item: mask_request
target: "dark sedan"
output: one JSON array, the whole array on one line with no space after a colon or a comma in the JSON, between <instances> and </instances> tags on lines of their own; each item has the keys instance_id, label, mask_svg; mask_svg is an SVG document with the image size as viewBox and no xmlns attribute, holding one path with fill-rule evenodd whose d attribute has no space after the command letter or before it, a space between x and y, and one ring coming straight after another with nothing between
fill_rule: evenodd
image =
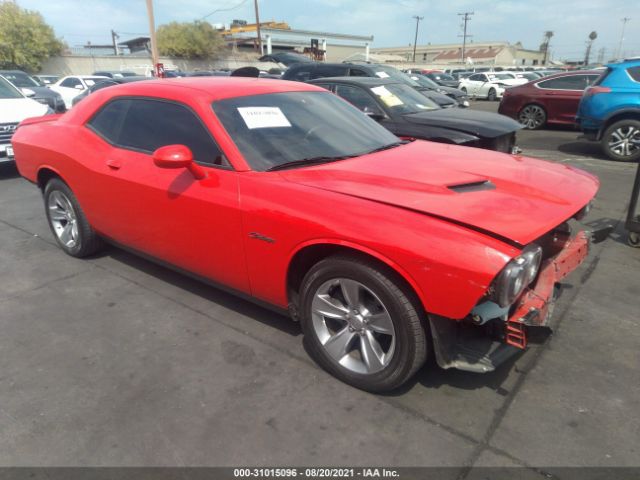
<instances>
[{"instance_id":1,"label":"dark sedan","mask_svg":"<svg viewBox=\"0 0 640 480\"><path fill-rule=\"evenodd\" d=\"M61 113L65 112L66 108L62 96L58 93L51 90L47 87L41 85L33 78L23 71L17 70L0 70L0 75L2 76L20 90L27 96L41 103L49 106L54 112Z\"/></svg>"},{"instance_id":2,"label":"dark sedan","mask_svg":"<svg viewBox=\"0 0 640 480\"><path fill-rule=\"evenodd\" d=\"M469 98L467 94L457 88L442 86L436 83L425 75L421 74L409 73L409 77L416 82L422 87L435 92L446 95L456 101L460 107L470 107Z\"/></svg>"},{"instance_id":3,"label":"dark sedan","mask_svg":"<svg viewBox=\"0 0 640 480\"><path fill-rule=\"evenodd\" d=\"M517 120L527 129L539 129L548 124L558 124L573 125L580 100L585 89L594 83L600 76L602 72L598 71L574 71L545 77L535 80L523 85L506 89L503 95L498 112Z\"/></svg>"},{"instance_id":4,"label":"dark sedan","mask_svg":"<svg viewBox=\"0 0 640 480\"><path fill-rule=\"evenodd\" d=\"M83 99L96 91L108 87L128 83L146 80L152 80L154 77L136 76L124 76L126 77L114 78L110 78L99 81L72 99L72 105L74 106Z\"/></svg>"},{"instance_id":5,"label":"dark sedan","mask_svg":"<svg viewBox=\"0 0 640 480\"><path fill-rule=\"evenodd\" d=\"M453 88L457 88L458 84L459 84L459 80L448 74L443 72L430 72L423 74L428 78L440 85Z\"/></svg>"},{"instance_id":6,"label":"dark sedan","mask_svg":"<svg viewBox=\"0 0 640 480\"><path fill-rule=\"evenodd\" d=\"M326 88L354 105L396 135L403 138L429 140L439 142L484 148L509 153L514 152L516 131L522 127L516 122L502 115L465 109L443 109L410 87L396 80L365 77L338 77L317 79L309 82Z\"/></svg>"},{"instance_id":7,"label":"dark sedan","mask_svg":"<svg viewBox=\"0 0 640 480\"><path fill-rule=\"evenodd\" d=\"M375 64L345 63L331 63L311 62L309 63L301 63L290 66L281 77L283 80L304 81L321 78L330 77L355 76L356 77L370 77L382 79L389 78L407 85L417 90L443 108L455 107L459 104L447 95L423 87L418 83L410 78L407 74L389 65Z\"/></svg>"}]
</instances>

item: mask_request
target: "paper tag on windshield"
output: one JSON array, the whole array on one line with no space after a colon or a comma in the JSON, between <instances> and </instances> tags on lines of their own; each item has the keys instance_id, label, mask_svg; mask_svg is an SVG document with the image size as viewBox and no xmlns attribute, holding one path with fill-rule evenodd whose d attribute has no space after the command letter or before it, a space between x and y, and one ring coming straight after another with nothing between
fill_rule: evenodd
<instances>
[{"instance_id":1,"label":"paper tag on windshield","mask_svg":"<svg viewBox=\"0 0 640 480\"><path fill-rule=\"evenodd\" d=\"M376 76L378 76L380 78L389 78L389 76L386 72L382 71L378 71L380 72L376 72Z\"/></svg>"},{"instance_id":2,"label":"paper tag on windshield","mask_svg":"<svg viewBox=\"0 0 640 480\"><path fill-rule=\"evenodd\" d=\"M239 107L238 111L249 129L267 128L282 127L291 127L290 123L281 110L277 107Z\"/></svg>"},{"instance_id":3,"label":"paper tag on windshield","mask_svg":"<svg viewBox=\"0 0 640 480\"><path fill-rule=\"evenodd\" d=\"M392 107L400 105L403 105L403 101L391 92L384 86L379 86L371 89L371 91L377 95L388 107Z\"/></svg>"}]
</instances>

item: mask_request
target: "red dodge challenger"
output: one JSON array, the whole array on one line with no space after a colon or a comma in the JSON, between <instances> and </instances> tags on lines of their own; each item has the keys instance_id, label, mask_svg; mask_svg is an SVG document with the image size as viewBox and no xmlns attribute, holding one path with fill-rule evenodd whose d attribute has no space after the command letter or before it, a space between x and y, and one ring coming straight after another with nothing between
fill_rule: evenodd
<instances>
[{"instance_id":1,"label":"red dodge challenger","mask_svg":"<svg viewBox=\"0 0 640 480\"><path fill-rule=\"evenodd\" d=\"M424 363L431 348L439 366L486 373L528 344L534 332L547 329L556 284L578 266L588 253L589 238L583 231L572 235L569 223L585 214L598 188L598 180L588 173L563 165L489 151L420 141L404 142L340 98L319 87L297 82L241 78L194 78L131 83L99 90L65 114L24 120L12 140L20 174L43 191L46 215L57 244L68 254L79 258L95 253L106 241L142 254L221 287L289 312L292 318L300 321L312 356L323 367L343 381L369 391L388 391L408 381Z\"/></svg>"}]
</instances>

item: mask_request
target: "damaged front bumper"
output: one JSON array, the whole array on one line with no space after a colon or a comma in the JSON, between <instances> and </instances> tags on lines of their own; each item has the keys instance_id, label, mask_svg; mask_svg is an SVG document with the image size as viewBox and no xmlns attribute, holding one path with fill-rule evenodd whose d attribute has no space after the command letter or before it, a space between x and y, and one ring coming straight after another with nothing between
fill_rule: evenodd
<instances>
[{"instance_id":1,"label":"damaged front bumper","mask_svg":"<svg viewBox=\"0 0 640 480\"><path fill-rule=\"evenodd\" d=\"M453 368L481 373L492 371L501 363L526 348L529 341L544 339L551 333L551 316L559 282L577 268L587 257L592 238L600 239L607 236L597 231L595 235L590 232L581 231L574 237L568 240L558 254L543 261L536 280L519 298L510 308L494 310L500 318L490 322L473 314L469 321L455 321L444 317L430 316L430 321L436 359L439 365L444 369ZM479 320L482 326L472 324L474 319Z\"/></svg>"}]
</instances>

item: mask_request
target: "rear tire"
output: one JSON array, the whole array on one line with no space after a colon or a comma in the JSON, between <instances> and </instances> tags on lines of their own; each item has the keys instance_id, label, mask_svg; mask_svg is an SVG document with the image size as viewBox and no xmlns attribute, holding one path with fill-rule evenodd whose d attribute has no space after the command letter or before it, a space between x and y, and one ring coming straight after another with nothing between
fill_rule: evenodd
<instances>
[{"instance_id":1,"label":"rear tire","mask_svg":"<svg viewBox=\"0 0 640 480\"><path fill-rule=\"evenodd\" d=\"M636 232L629 232L627 240L629 245L632 247L636 248L640 248L640 234Z\"/></svg>"},{"instance_id":2,"label":"rear tire","mask_svg":"<svg viewBox=\"0 0 640 480\"><path fill-rule=\"evenodd\" d=\"M525 129L534 130L541 129L546 124L547 116L545 109L539 105L533 104L528 104L523 107L518 114L518 120L520 124L524 126Z\"/></svg>"},{"instance_id":3,"label":"rear tire","mask_svg":"<svg viewBox=\"0 0 640 480\"><path fill-rule=\"evenodd\" d=\"M601 145L604 152L609 158L619 161L635 161L640 159L640 121L631 119L623 119L613 124L607 128L601 139Z\"/></svg>"},{"instance_id":4,"label":"rear tire","mask_svg":"<svg viewBox=\"0 0 640 480\"><path fill-rule=\"evenodd\" d=\"M357 388L372 392L382 392L395 389L409 380L424 363L427 356L427 337L425 327L424 314L413 292L406 291L393 272L366 260L344 255L336 255L322 260L310 269L303 280L301 290L301 323L310 355L322 367L340 380Z\"/></svg>"},{"instance_id":5,"label":"rear tire","mask_svg":"<svg viewBox=\"0 0 640 480\"><path fill-rule=\"evenodd\" d=\"M74 257L81 258L95 253L103 247L103 242L90 225L71 189L59 178L53 178L46 185L44 191L44 200L47 219L55 240L65 253Z\"/></svg>"}]
</instances>

